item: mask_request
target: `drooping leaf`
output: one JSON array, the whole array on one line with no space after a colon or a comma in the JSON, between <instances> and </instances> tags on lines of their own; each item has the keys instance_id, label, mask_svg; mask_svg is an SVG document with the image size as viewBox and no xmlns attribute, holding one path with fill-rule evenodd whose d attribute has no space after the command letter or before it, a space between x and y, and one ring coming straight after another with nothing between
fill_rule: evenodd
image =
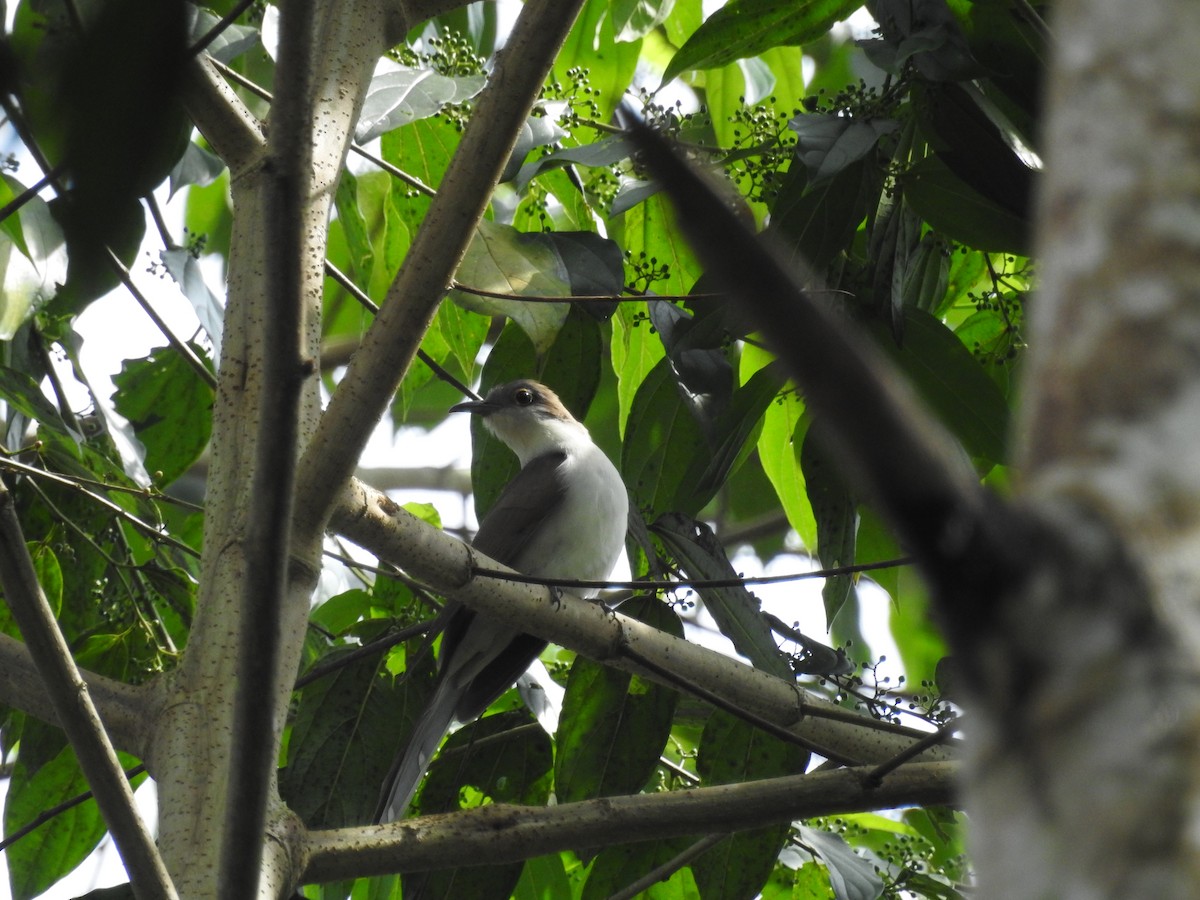
<instances>
[{"instance_id":1,"label":"drooping leaf","mask_svg":"<svg viewBox=\"0 0 1200 900\"><path fill-rule=\"evenodd\" d=\"M918 393L960 441L971 456L990 464L1004 462L1006 452L1009 410L1005 396L958 337L941 322L922 310L910 308L905 310L904 343L900 348L890 336L883 336L879 323L873 321L869 327L882 346L907 376Z\"/></svg>"},{"instance_id":2,"label":"drooping leaf","mask_svg":"<svg viewBox=\"0 0 1200 900\"><path fill-rule=\"evenodd\" d=\"M722 633L731 640L736 650L751 661L756 667L782 678L793 679L793 673L786 659L780 652L770 628L762 615L759 600L744 587L701 587L696 589L706 608L716 621ZM658 517L652 529L661 539L689 578L708 580L734 579L738 576L721 546L708 526L689 517L673 514Z\"/></svg>"},{"instance_id":3,"label":"drooping leaf","mask_svg":"<svg viewBox=\"0 0 1200 900\"><path fill-rule=\"evenodd\" d=\"M480 224L459 268L457 278L460 283L473 289L522 297L568 297L576 294L619 293L622 285L619 250L610 241L590 232L566 233L522 233L511 227L484 220ZM569 307L565 303L533 302L485 296L463 290L452 293L456 302L473 311L488 315L506 315L518 323L530 338L539 354L549 349L566 318Z\"/></svg>"},{"instance_id":4,"label":"drooping leaf","mask_svg":"<svg viewBox=\"0 0 1200 900\"><path fill-rule=\"evenodd\" d=\"M562 802L634 793L642 789L657 765L662 749L668 738L678 695L675 691L578 656L570 672L556 739L555 774L556 796ZM620 611L677 637L683 637L682 623L668 606L655 598L640 598L623 604Z\"/></svg>"},{"instance_id":5,"label":"drooping leaf","mask_svg":"<svg viewBox=\"0 0 1200 900\"><path fill-rule=\"evenodd\" d=\"M708 719L700 742L697 770L705 784L738 783L804 772L809 753L797 745L767 734L723 711L716 711ZM727 839L706 852L690 865L702 896L735 897L753 897L764 885L787 838L789 823L779 823L765 828L740 833Z\"/></svg>"},{"instance_id":6,"label":"drooping leaf","mask_svg":"<svg viewBox=\"0 0 1200 900\"><path fill-rule=\"evenodd\" d=\"M817 531L817 550L823 569L854 564L858 519L856 502L846 486L842 473L838 471L821 436L820 422L816 422L806 434L800 456L808 496L816 519ZM827 627L831 626L846 602L854 584L854 575L842 574L826 578L822 591Z\"/></svg>"},{"instance_id":7,"label":"drooping leaf","mask_svg":"<svg viewBox=\"0 0 1200 900\"><path fill-rule=\"evenodd\" d=\"M169 174L169 197L173 197L178 190L185 186L194 185L202 187L212 184L227 167L219 157L193 142L189 142L183 154Z\"/></svg>"},{"instance_id":8,"label":"drooping leaf","mask_svg":"<svg viewBox=\"0 0 1200 900\"><path fill-rule=\"evenodd\" d=\"M929 224L949 237L976 249L994 252L1010 252L1026 256L1029 251L1029 233L1028 222L985 197L952 172L939 157L927 157L910 168L900 180L905 200Z\"/></svg>"},{"instance_id":9,"label":"drooping leaf","mask_svg":"<svg viewBox=\"0 0 1200 900\"><path fill-rule=\"evenodd\" d=\"M614 0L611 5L610 13L616 33L614 38L618 43L637 40L644 37L664 21L669 16L674 5L674 0Z\"/></svg>"},{"instance_id":10,"label":"drooping leaf","mask_svg":"<svg viewBox=\"0 0 1200 900\"><path fill-rule=\"evenodd\" d=\"M368 823L376 807L380 791L394 755L428 698L433 664L429 658L419 670L412 669L401 682L377 675L379 660L373 657L354 661L307 685L301 694L287 750L287 764L280 777L280 793L288 804L309 827L333 828ZM326 662L352 650L346 648L325 657Z\"/></svg>"},{"instance_id":11,"label":"drooping leaf","mask_svg":"<svg viewBox=\"0 0 1200 900\"><path fill-rule=\"evenodd\" d=\"M164 266L192 306L203 328L213 344L215 357L219 358L225 310L224 300L213 292L208 286L196 256L185 247L160 251L160 258Z\"/></svg>"}]
</instances>

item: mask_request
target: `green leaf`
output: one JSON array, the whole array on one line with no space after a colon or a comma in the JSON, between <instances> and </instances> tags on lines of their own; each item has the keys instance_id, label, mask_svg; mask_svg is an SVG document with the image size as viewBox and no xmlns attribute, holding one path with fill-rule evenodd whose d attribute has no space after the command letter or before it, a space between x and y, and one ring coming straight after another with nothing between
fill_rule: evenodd
<instances>
[{"instance_id":1,"label":"green leaf","mask_svg":"<svg viewBox=\"0 0 1200 900\"><path fill-rule=\"evenodd\" d=\"M700 510L682 508L676 503L682 493L691 493L684 483L690 461L697 448L704 446L705 439L695 418L685 405L665 357L646 375L638 389L628 418L622 451L621 473L637 505L651 521L663 512L676 511L695 514Z\"/></svg>"},{"instance_id":2,"label":"green leaf","mask_svg":"<svg viewBox=\"0 0 1200 900\"><path fill-rule=\"evenodd\" d=\"M705 784L730 784L801 773L807 765L809 754L801 747L767 734L723 711L716 711L710 716L702 735L696 767ZM756 895L768 879L789 832L788 822L740 833L723 841L692 862L691 866L701 897L748 897Z\"/></svg>"},{"instance_id":3,"label":"green leaf","mask_svg":"<svg viewBox=\"0 0 1200 900\"><path fill-rule=\"evenodd\" d=\"M899 180L907 203L931 226L953 239L978 249L993 252L1009 252L1027 255L1029 251L1028 222L985 197L952 172L940 158L931 155L912 166Z\"/></svg>"},{"instance_id":4,"label":"green leaf","mask_svg":"<svg viewBox=\"0 0 1200 900\"><path fill-rule=\"evenodd\" d=\"M28 548L40 586L55 616L61 612L63 591L63 573L58 560L50 546L44 543L30 543Z\"/></svg>"},{"instance_id":5,"label":"green leaf","mask_svg":"<svg viewBox=\"0 0 1200 900\"><path fill-rule=\"evenodd\" d=\"M425 814L459 809L461 797L467 797L473 807L489 797L496 802L544 805L549 796L552 755L549 737L535 725L528 713L523 710L486 716L450 735L432 766L418 799L419 809ZM404 895L431 898L469 897L484 900L502 900L509 897L521 876L523 862L483 867L469 865L456 869L403 875Z\"/></svg>"},{"instance_id":6,"label":"green leaf","mask_svg":"<svg viewBox=\"0 0 1200 900\"><path fill-rule=\"evenodd\" d=\"M336 595L320 603L313 611L309 622L336 636L342 635L362 618L369 615L373 602L372 595L367 591L360 589L352 589Z\"/></svg>"},{"instance_id":7,"label":"green leaf","mask_svg":"<svg viewBox=\"0 0 1200 900\"><path fill-rule=\"evenodd\" d=\"M359 285L369 281L374 262L373 248L365 219L358 203L357 178L348 170L341 173L335 197L335 203L337 214L348 249L350 261L350 274Z\"/></svg>"},{"instance_id":8,"label":"green leaf","mask_svg":"<svg viewBox=\"0 0 1200 900\"><path fill-rule=\"evenodd\" d=\"M169 347L155 349L147 358L126 361L114 379L116 390L112 398L117 411L129 420L138 438L146 449L145 465L149 472L162 472L161 483L169 484L185 472L201 455L209 440L214 393L177 351Z\"/></svg>"},{"instance_id":9,"label":"green leaf","mask_svg":"<svg viewBox=\"0 0 1200 900\"><path fill-rule=\"evenodd\" d=\"M57 410L46 398L36 383L27 374L0 365L0 398L10 405L12 409L22 414L31 421L50 428L64 435L71 433Z\"/></svg>"},{"instance_id":10,"label":"green leaf","mask_svg":"<svg viewBox=\"0 0 1200 900\"><path fill-rule=\"evenodd\" d=\"M674 214L665 198L659 195L655 195L610 220L610 234L629 256L632 262L650 263L656 268L666 269L662 276L653 282L652 289L660 294L683 295L690 291L703 270L675 223Z\"/></svg>"},{"instance_id":11,"label":"green leaf","mask_svg":"<svg viewBox=\"0 0 1200 900\"><path fill-rule=\"evenodd\" d=\"M638 63L642 45L640 40L617 42L609 0L587 0L576 20L556 59L552 73L552 80L565 85L572 83L571 70L577 67L586 68L588 75L588 86L592 93L588 100L596 104L596 117L603 121L609 118L631 84Z\"/></svg>"},{"instance_id":12,"label":"green leaf","mask_svg":"<svg viewBox=\"0 0 1200 900\"><path fill-rule=\"evenodd\" d=\"M665 350L661 341L650 324L643 310L633 303L621 303L613 317L613 337L611 343L612 366L618 380L619 428L622 439L624 438L631 409L638 390L649 373L665 356Z\"/></svg>"},{"instance_id":13,"label":"green leaf","mask_svg":"<svg viewBox=\"0 0 1200 900\"><path fill-rule=\"evenodd\" d=\"M781 654L771 629L762 615L760 601L744 587L712 588L696 588L706 609L711 613L722 633L731 640L737 652L749 659L756 667L790 681L795 676L785 657ZM661 539L689 578L707 580L732 579L738 576L709 526L690 518L676 514L666 514L655 521L653 530Z\"/></svg>"},{"instance_id":14,"label":"green leaf","mask_svg":"<svg viewBox=\"0 0 1200 900\"><path fill-rule=\"evenodd\" d=\"M448 105L462 103L477 95L487 83L486 75L445 76L429 68L416 69L395 65L389 70L376 75L368 87L355 132L355 140L360 144L365 144L384 133L417 120L434 116Z\"/></svg>"},{"instance_id":15,"label":"green leaf","mask_svg":"<svg viewBox=\"0 0 1200 900\"><path fill-rule=\"evenodd\" d=\"M678 694L672 690L578 656L569 675L555 743L555 791L560 802L639 792L657 766L659 756L669 736ZM638 598L622 604L621 611L676 637L683 637L682 623L668 606L655 598Z\"/></svg>"},{"instance_id":16,"label":"green leaf","mask_svg":"<svg viewBox=\"0 0 1200 900\"><path fill-rule=\"evenodd\" d=\"M615 39L618 43L633 41L644 37L664 21L669 16L674 5L674 0L612 0L610 7L610 14L616 34Z\"/></svg>"},{"instance_id":17,"label":"green leaf","mask_svg":"<svg viewBox=\"0 0 1200 900\"><path fill-rule=\"evenodd\" d=\"M20 326L29 319L41 304L55 294L59 284L66 281L68 265L65 240L62 230L51 214L48 205L39 197L33 197L14 215L8 216L0 225L0 322L0 340L11 340ZM24 186L9 176L4 176L0 189L4 203L24 191Z\"/></svg>"},{"instance_id":18,"label":"green leaf","mask_svg":"<svg viewBox=\"0 0 1200 900\"><path fill-rule=\"evenodd\" d=\"M39 895L73 869L89 855L106 832L106 827L94 800L90 799L61 813L5 850L13 900L21 900ZM89 790L73 750L64 746L55 757L30 774L19 758L12 775L4 810L4 831L8 834L32 821L45 811ZM136 766L136 760L126 754L118 754L124 768ZM146 778L142 774L133 782L135 786Z\"/></svg>"},{"instance_id":19,"label":"green leaf","mask_svg":"<svg viewBox=\"0 0 1200 900\"><path fill-rule=\"evenodd\" d=\"M834 22L847 16L862 4L859 0L733 0L708 18L671 60L663 77L664 85L686 70L718 68L739 59L756 55L776 46L801 45L824 34Z\"/></svg>"},{"instance_id":20,"label":"green leaf","mask_svg":"<svg viewBox=\"0 0 1200 900\"><path fill-rule=\"evenodd\" d=\"M872 334L905 374L921 397L960 441L971 456L988 464L1002 463L1006 457L1009 410L1004 394L958 337L940 321L922 310L910 308L905 310L903 331L905 344L899 348L880 322L874 321L867 325Z\"/></svg>"},{"instance_id":21,"label":"green leaf","mask_svg":"<svg viewBox=\"0 0 1200 900\"><path fill-rule=\"evenodd\" d=\"M457 278L460 283L478 290L529 297L559 297L577 294L619 293L622 283L619 266L620 254L614 244L590 232L566 233L522 233L511 227L484 220L480 224L459 268ZM553 342L570 309L566 303L529 302L480 296L467 291L453 291L453 300L466 308L485 315L505 315L516 321L529 336L539 354L544 353Z\"/></svg>"},{"instance_id":22,"label":"green leaf","mask_svg":"<svg viewBox=\"0 0 1200 900\"><path fill-rule=\"evenodd\" d=\"M655 869L676 857L696 840L690 837L667 840L656 840L608 847L598 853L588 875L580 900L603 900L612 896ZM639 900L693 900L700 896L690 868L685 866L674 872L667 880L658 882L639 895Z\"/></svg>"},{"instance_id":23,"label":"green leaf","mask_svg":"<svg viewBox=\"0 0 1200 900\"><path fill-rule=\"evenodd\" d=\"M428 658L420 670L413 669L402 682L376 675L380 661L373 657L354 661L306 686L301 694L287 750L287 764L280 778L280 795L309 827L330 828L369 823L377 804L380 790L395 754L429 697L433 663ZM338 648L322 661L329 661L358 648Z\"/></svg>"},{"instance_id":24,"label":"green leaf","mask_svg":"<svg viewBox=\"0 0 1200 900\"><path fill-rule=\"evenodd\" d=\"M836 469L822 440L819 421L806 434L800 457L809 499L816 518L817 534L817 549L823 569L854 564L855 548L858 519L855 501L845 484L841 473ZM854 584L854 576L845 574L827 577L822 590L827 626L831 627L847 600Z\"/></svg>"}]
</instances>

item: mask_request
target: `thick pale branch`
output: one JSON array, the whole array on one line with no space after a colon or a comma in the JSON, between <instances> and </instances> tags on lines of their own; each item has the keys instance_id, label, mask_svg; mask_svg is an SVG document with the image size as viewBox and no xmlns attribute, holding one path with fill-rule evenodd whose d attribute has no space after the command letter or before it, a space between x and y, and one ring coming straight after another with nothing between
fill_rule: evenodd
<instances>
[{"instance_id":1,"label":"thick pale branch","mask_svg":"<svg viewBox=\"0 0 1200 900\"><path fill-rule=\"evenodd\" d=\"M136 898L175 898L177 894L145 823L141 819L134 804L133 793L91 698L41 587L18 520L10 492L0 482L0 579L9 610L15 619L44 684L49 700L78 758L105 821L121 852Z\"/></svg>"},{"instance_id":2,"label":"thick pale branch","mask_svg":"<svg viewBox=\"0 0 1200 900\"><path fill-rule=\"evenodd\" d=\"M304 377L302 358L304 307L303 222L313 158L313 121L309 79L316 39L306 6L293 1L282 8L276 91L269 144L269 177L264 185L267 235L265 260L270 273L264 311L272 324L271 351L262 355L262 401L254 416L257 424L252 492L254 501L247 509L245 552L247 570L242 584L241 625L237 649L239 677L233 700L233 743L226 778L228 784L219 887L222 898L254 898L258 893L268 803L274 795L272 776L277 764L276 709L283 699L264 687L278 683L281 656L279 627L288 593L288 566L295 468L300 434L299 423ZM341 162L336 146L325 154Z\"/></svg>"},{"instance_id":3,"label":"thick pale branch","mask_svg":"<svg viewBox=\"0 0 1200 900\"><path fill-rule=\"evenodd\" d=\"M703 647L663 633L633 619L569 596L557 599L544 587L475 576L475 566L504 569L464 544L409 515L386 496L354 482L331 523L338 532L405 570L409 575L471 607L592 658L671 686L697 685L734 706L861 763L881 763L907 748L924 734L874 721L812 696L798 686ZM636 658L651 659L670 674L669 680L638 665ZM936 746L920 757L926 760L947 759L951 751Z\"/></svg>"},{"instance_id":4,"label":"thick pale branch","mask_svg":"<svg viewBox=\"0 0 1200 900\"><path fill-rule=\"evenodd\" d=\"M340 489L351 477L358 455L402 380L466 249L552 63L578 11L580 0L532 0L526 3L475 110L438 191L381 309L342 379L300 464L298 488L297 533L321 533Z\"/></svg>"},{"instance_id":5,"label":"thick pale branch","mask_svg":"<svg viewBox=\"0 0 1200 900\"><path fill-rule=\"evenodd\" d=\"M189 115L205 138L230 169L231 178L236 178L248 166L260 163L266 151L266 140L256 118L251 114L219 72L211 59L205 55L194 59L189 65L189 76L185 85L184 98Z\"/></svg>"},{"instance_id":6,"label":"thick pale branch","mask_svg":"<svg viewBox=\"0 0 1200 900\"><path fill-rule=\"evenodd\" d=\"M498 805L376 826L309 833L304 880L318 882L359 876L510 862L559 851L715 832L731 832L821 815L912 805L945 805L953 802L957 763L912 763L890 776L874 790L865 786L868 769L846 769L716 787L600 799L540 808Z\"/></svg>"},{"instance_id":7,"label":"thick pale branch","mask_svg":"<svg viewBox=\"0 0 1200 900\"><path fill-rule=\"evenodd\" d=\"M119 749L141 757L145 753L146 725L159 701L160 683L156 681L140 685L127 685L85 670L80 670L91 698L113 743ZM27 647L23 642L7 635L0 635L0 702L54 725L61 724Z\"/></svg>"}]
</instances>

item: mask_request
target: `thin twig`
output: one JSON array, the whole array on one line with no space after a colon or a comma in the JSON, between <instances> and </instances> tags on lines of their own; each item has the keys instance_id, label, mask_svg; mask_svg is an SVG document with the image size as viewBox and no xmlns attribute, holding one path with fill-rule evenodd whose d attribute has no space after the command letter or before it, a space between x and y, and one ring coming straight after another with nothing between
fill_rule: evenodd
<instances>
[{"instance_id":1,"label":"thin twig","mask_svg":"<svg viewBox=\"0 0 1200 900\"><path fill-rule=\"evenodd\" d=\"M176 892L147 827L138 814L129 785L84 682L38 582L34 564L29 555L10 492L0 480L0 577L8 605L41 675L58 719L79 759L80 765L97 798L101 812L119 848L137 898L176 898Z\"/></svg>"},{"instance_id":2,"label":"thin twig","mask_svg":"<svg viewBox=\"0 0 1200 900\"><path fill-rule=\"evenodd\" d=\"M344 273L328 259L325 262L325 271L358 302L371 313L377 315L379 311L378 305ZM464 395L475 399L479 399L475 392L461 382L427 353L418 347L417 352L418 359L432 370L439 379L453 386Z\"/></svg>"},{"instance_id":3,"label":"thin twig","mask_svg":"<svg viewBox=\"0 0 1200 900\"><path fill-rule=\"evenodd\" d=\"M668 879L677 871L730 835L717 833L706 835L666 862L658 866L624 888L610 895L606 900L631 900L660 882Z\"/></svg>"},{"instance_id":4,"label":"thin twig","mask_svg":"<svg viewBox=\"0 0 1200 900\"><path fill-rule=\"evenodd\" d=\"M0 840L0 852L4 852L9 847L47 822L72 808L92 799L93 794L90 790L76 795L56 805L45 810L24 826L20 827ZM130 781L147 770L143 763L124 771L126 779Z\"/></svg>"},{"instance_id":5,"label":"thin twig","mask_svg":"<svg viewBox=\"0 0 1200 900\"><path fill-rule=\"evenodd\" d=\"M177 337L134 283L131 274L125 265L111 248L106 247L109 265L135 300L166 338L172 347L181 355L183 359L201 378L204 383L215 390L216 386L216 378L204 363L187 344Z\"/></svg>"},{"instance_id":6,"label":"thin twig","mask_svg":"<svg viewBox=\"0 0 1200 900\"><path fill-rule=\"evenodd\" d=\"M667 582L648 580L616 581L598 581L575 579L552 579L473 566L472 575L513 582L571 589L630 590L672 590L685 587L692 588L724 588L758 584L769 584L810 579L822 579L843 575L911 565L916 561L910 556L888 560L833 567L806 572L764 576L755 576L719 579L680 579Z\"/></svg>"}]
</instances>

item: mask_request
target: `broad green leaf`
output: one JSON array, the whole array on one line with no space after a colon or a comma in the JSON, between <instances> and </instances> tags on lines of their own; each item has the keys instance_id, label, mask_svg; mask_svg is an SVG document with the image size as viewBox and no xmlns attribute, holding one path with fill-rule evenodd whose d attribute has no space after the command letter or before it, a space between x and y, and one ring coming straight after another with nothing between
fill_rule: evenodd
<instances>
[{"instance_id":1,"label":"broad green leaf","mask_svg":"<svg viewBox=\"0 0 1200 900\"><path fill-rule=\"evenodd\" d=\"M621 286L619 263L620 255L615 245L591 232L559 233L522 233L511 227L484 220L480 223L458 271L457 280L472 289L524 297L564 297L576 294L619 293ZM566 303L530 302L481 296L469 291L454 291L454 301L470 310L487 315L505 315L517 322L530 338L539 355L549 349L570 309Z\"/></svg>"},{"instance_id":2,"label":"broad green leaf","mask_svg":"<svg viewBox=\"0 0 1200 900\"><path fill-rule=\"evenodd\" d=\"M364 144L386 132L420 119L432 117L448 105L462 103L477 95L487 83L484 75L445 76L431 69L415 69L397 65L375 76L369 85L355 132L355 141Z\"/></svg>"},{"instance_id":3,"label":"broad green leaf","mask_svg":"<svg viewBox=\"0 0 1200 900\"><path fill-rule=\"evenodd\" d=\"M57 410L46 398L36 383L27 374L0 365L0 398L11 407L10 414L15 409L31 421L68 435L69 430Z\"/></svg>"},{"instance_id":4,"label":"broad green leaf","mask_svg":"<svg viewBox=\"0 0 1200 900\"><path fill-rule=\"evenodd\" d=\"M907 376L918 393L960 441L971 456L990 465L1005 461L1009 411L1005 396L958 337L941 322L922 310L908 308L904 318L904 345L900 348L877 320L869 323L869 329L883 348Z\"/></svg>"},{"instance_id":5,"label":"broad green leaf","mask_svg":"<svg viewBox=\"0 0 1200 900\"><path fill-rule=\"evenodd\" d=\"M689 487L688 492L679 496L681 507L702 507L712 499L753 449L762 424L763 415L780 389L782 377L772 368L761 369L745 384L735 391L728 405L713 422L709 439L710 453L705 457L694 455L685 478Z\"/></svg>"},{"instance_id":6,"label":"broad green leaf","mask_svg":"<svg viewBox=\"0 0 1200 900\"><path fill-rule=\"evenodd\" d=\"M523 710L487 716L457 731L446 740L441 753L434 761L418 800L421 813L443 812L458 809L464 795L473 807L489 797L495 802L543 806L549 796L552 755L549 737L540 729L535 727L528 713ZM404 895L432 898L472 897L482 900L506 900L519 881L524 863L518 862L484 867L467 865L458 869L403 875Z\"/></svg>"},{"instance_id":7,"label":"broad green leaf","mask_svg":"<svg viewBox=\"0 0 1200 900\"><path fill-rule=\"evenodd\" d=\"M377 675L379 660L374 657L353 661L306 686L301 694L287 750L287 764L280 778L280 794L308 826L326 828L365 824L370 821L393 756L427 700L432 674L432 661L428 658L419 672L413 670L403 682ZM327 662L354 648L342 648L324 657Z\"/></svg>"},{"instance_id":8,"label":"broad green leaf","mask_svg":"<svg viewBox=\"0 0 1200 900\"><path fill-rule=\"evenodd\" d=\"M27 545L40 586L52 611L56 617L61 612L63 589L63 573L56 555L48 544L41 543Z\"/></svg>"},{"instance_id":9,"label":"broad green leaf","mask_svg":"<svg viewBox=\"0 0 1200 900\"><path fill-rule=\"evenodd\" d=\"M905 199L918 214L933 227L953 239L975 248L993 252L1009 252L1027 255L1029 248L1028 223L976 191L950 170L942 160L932 155L922 160L912 167L899 179Z\"/></svg>"},{"instance_id":10,"label":"broad green leaf","mask_svg":"<svg viewBox=\"0 0 1200 900\"><path fill-rule=\"evenodd\" d=\"M613 317L613 338L611 342L612 367L618 379L619 429L623 440L630 412L637 392L648 374L665 355L665 349L649 322L644 310L634 303L621 303Z\"/></svg>"},{"instance_id":11,"label":"broad green leaf","mask_svg":"<svg viewBox=\"0 0 1200 900\"><path fill-rule=\"evenodd\" d=\"M215 154L190 141L169 176L169 197L173 198L176 192L186 186L195 186L204 187L212 184L227 168L223 160Z\"/></svg>"},{"instance_id":12,"label":"broad green leaf","mask_svg":"<svg viewBox=\"0 0 1200 900\"><path fill-rule=\"evenodd\" d=\"M762 615L760 601L744 587L713 588L703 587L696 589L706 608L716 621L722 634L729 638L737 652L749 659L756 667L790 681L794 674L786 659L781 653L769 625ZM690 518L676 514L668 514L657 518L652 531L659 537L685 573L691 579L716 580L735 579L739 577L709 526Z\"/></svg>"},{"instance_id":13,"label":"broad green leaf","mask_svg":"<svg viewBox=\"0 0 1200 900\"><path fill-rule=\"evenodd\" d=\"M106 827L94 800L88 800L63 812L5 850L11 895L16 900L23 900L39 895L82 862L95 847L106 832ZM89 790L73 750L65 746L55 757L30 774L18 759L9 784L4 813L4 829L7 834L27 824L45 811ZM126 754L119 754L120 763L127 769L136 765L136 760ZM145 774L134 780L135 786L145 779Z\"/></svg>"},{"instance_id":14,"label":"broad green leaf","mask_svg":"<svg viewBox=\"0 0 1200 900\"><path fill-rule=\"evenodd\" d=\"M322 602L315 608L310 616L310 622L335 636L340 636L363 617L369 615L373 602L370 592L360 589L352 589L336 595Z\"/></svg>"},{"instance_id":15,"label":"broad green leaf","mask_svg":"<svg viewBox=\"0 0 1200 900\"><path fill-rule=\"evenodd\" d=\"M610 235L627 253L633 265L644 264L664 272L649 287L657 293L667 295L683 295L690 291L703 270L677 227L668 201L660 195L656 195L610 220Z\"/></svg>"},{"instance_id":16,"label":"broad green leaf","mask_svg":"<svg viewBox=\"0 0 1200 900\"><path fill-rule=\"evenodd\" d=\"M745 57L754 56L773 47L791 45L801 45L824 34L834 22L847 16L862 4L859 0L732 0L708 18L675 55L663 76L664 84L688 69L714 69Z\"/></svg>"},{"instance_id":17,"label":"broad green leaf","mask_svg":"<svg viewBox=\"0 0 1200 900\"><path fill-rule=\"evenodd\" d=\"M226 23L212 41L206 45L205 52L226 65L262 43L259 29L245 25ZM188 3L187 12L189 38L189 47L208 35L213 28L219 24L220 19L210 10Z\"/></svg>"},{"instance_id":18,"label":"broad green leaf","mask_svg":"<svg viewBox=\"0 0 1200 900\"><path fill-rule=\"evenodd\" d=\"M809 755L802 747L767 734L723 711L715 711L709 718L702 735L696 769L706 785L729 784L802 773L806 767ZM789 824L781 823L758 830L740 833L727 839L706 852L691 864L701 895L707 897L753 897L766 882L788 835Z\"/></svg>"},{"instance_id":19,"label":"broad green leaf","mask_svg":"<svg viewBox=\"0 0 1200 900\"><path fill-rule=\"evenodd\" d=\"M54 296L60 284L66 281L68 261L65 240L62 230L50 213L48 205L39 197L33 197L24 204L16 215L8 216L0 226L4 230L0 235L0 341L11 340L20 326L32 316L43 302ZM2 186L7 201L25 190L20 183L5 175Z\"/></svg>"},{"instance_id":20,"label":"broad green leaf","mask_svg":"<svg viewBox=\"0 0 1200 900\"><path fill-rule=\"evenodd\" d=\"M350 264L349 274L361 285L369 282L374 260L373 249L366 221L358 203L358 180L350 171L343 171L340 177L335 197L335 206L348 249Z\"/></svg>"},{"instance_id":21,"label":"broad green leaf","mask_svg":"<svg viewBox=\"0 0 1200 900\"><path fill-rule=\"evenodd\" d=\"M170 484L186 471L200 456L207 444L211 430L211 415L214 393L174 348L164 347L155 349L147 358L126 361L114 382L117 387L112 399L118 412L129 420L146 451L145 465L149 472L161 472L160 483Z\"/></svg>"},{"instance_id":22,"label":"broad green leaf","mask_svg":"<svg viewBox=\"0 0 1200 900\"><path fill-rule=\"evenodd\" d=\"M576 20L555 61L552 76L554 81L566 85L571 83L570 71L577 66L587 70L588 86L593 93L589 99L597 105L597 118L606 122L631 85L638 62L642 44L640 40L617 42L610 7L610 0L587 0Z\"/></svg>"},{"instance_id":23,"label":"broad green leaf","mask_svg":"<svg viewBox=\"0 0 1200 900\"><path fill-rule=\"evenodd\" d=\"M660 753L669 736L678 694L673 690L578 656L569 675L555 743L555 792L560 802L635 793L642 789L657 766ZM682 624L670 607L655 598L638 598L622 604L621 611L677 637L683 637Z\"/></svg>"},{"instance_id":24,"label":"broad green leaf","mask_svg":"<svg viewBox=\"0 0 1200 900\"><path fill-rule=\"evenodd\" d=\"M580 900L605 900L654 869L669 862L693 843L695 838L686 837L667 840L655 840L608 847L597 854L589 872ZM657 882L639 895L639 900L693 900L700 896L690 868L685 866L674 872L667 880Z\"/></svg>"},{"instance_id":25,"label":"broad green leaf","mask_svg":"<svg viewBox=\"0 0 1200 900\"><path fill-rule=\"evenodd\" d=\"M783 184L775 202L768 231L774 235L788 253L821 275L838 255L849 246L869 209L876 208L883 183L882 171L867 158L846 167L808 191L806 174L802 166L793 166L784 177Z\"/></svg>"},{"instance_id":26,"label":"broad green leaf","mask_svg":"<svg viewBox=\"0 0 1200 900\"><path fill-rule=\"evenodd\" d=\"M521 877L512 895L513 900L551 900L573 896L570 878L567 873L564 858L565 854L546 854L526 861Z\"/></svg>"},{"instance_id":27,"label":"broad green leaf","mask_svg":"<svg viewBox=\"0 0 1200 900\"><path fill-rule=\"evenodd\" d=\"M816 522L806 491L803 472L799 462L799 453L808 425L803 398L795 387L789 383L767 407L763 415L763 426L757 442L759 458L764 473L773 486L791 527L795 530L804 546L812 552L816 546ZM748 343L743 349L741 360L741 377L744 383L751 374L774 360L773 355Z\"/></svg>"},{"instance_id":28,"label":"broad green leaf","mask_svg":"<svg viewBox=\"0 0 1200 900\"><path fill-rule=\"evenodd\" d=\"M788 127L797 134L796 155L809 173L809 190L814 185L841 172L873 151L882 136L895 132L900 126L894 119L873 118L865 120L829 114L809 113L792 117Z\"/></svg>"},{"instance_id":29,"label":"broad green leaf","mask_svg":"<svg viewBox=\"0 0 1200 900\"><path fill-rule=\"evenodd\" d=\"M800 456L808 496L815 516L817 529L817 551L823 568L832 568L854 564L858 519L855 501L822 442L819 421L806 434ZM854 575L844 574L826 578L822 590L827 627L831 627L845 604L854 585Z\"/></svg>"},{"instance_id":30,"label":"broad green leaf","mask_svg":"<svg viewBox=\"0 0 1200 900\"><path fill-rule=\"evenodd\" d=\"M681 509L675 504L680 495L688 491L684 481L692 458L704 454L705 439L695 418L685 406L667 360L663 358L645 377L638 389L628 418L622 452L621 472L636 504L650 521L666 511L697 513L698 509Z\"/></svg>"}]
</instances>

